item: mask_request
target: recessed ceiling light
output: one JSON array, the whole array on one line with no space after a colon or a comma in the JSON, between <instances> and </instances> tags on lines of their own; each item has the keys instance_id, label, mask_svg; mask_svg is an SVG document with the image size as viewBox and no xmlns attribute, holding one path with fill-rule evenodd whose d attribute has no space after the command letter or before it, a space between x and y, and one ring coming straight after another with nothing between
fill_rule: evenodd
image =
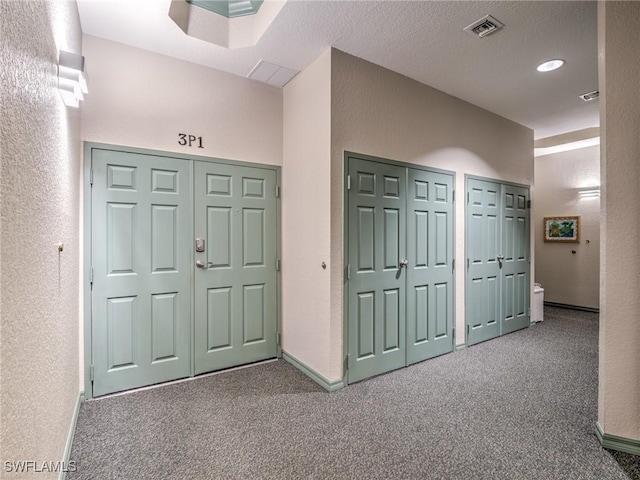
<instances>
[{"instance_id":1,"label":"recessed ceiling light","mask_svg":"<svg viewBox=\"0 0 640 480\"><path fill-rule=\"evenodd\" d=\"M559 68L564 65L565 61L560 59L555 59L553 60L547 61L537 66L537 71L542 72L547 72L555 70Z\"/></svg>"}]
</instances>

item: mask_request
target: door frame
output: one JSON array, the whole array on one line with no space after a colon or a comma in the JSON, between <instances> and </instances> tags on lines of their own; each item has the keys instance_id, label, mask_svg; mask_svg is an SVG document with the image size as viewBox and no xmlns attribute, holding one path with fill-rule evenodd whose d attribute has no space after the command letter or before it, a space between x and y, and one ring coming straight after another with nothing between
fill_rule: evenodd
<instances>
[{"instance_id":1,"label":"door frame","mask_svg":"<svg viewBox=\"0 0 640 480\"><path fill-rule=\"evenodd\" d=\"M467 196L469 193L468 180L476 180L523 188L528 191L529 203L531 200L531 186L529 185L492 178L469 174L465 174L464 183L465 195L464 200L465 236L464 242L465 248L465 259L469 259L468 245L469 247L467 223L469 206L467 200ZM530 317L533 281L532 270L532 262L531 251L533 230L531 227L531 212L529 215L529 235L526 255L529 263L529 304L527 307ZM469 271L466 267L465 262L464 271L465 301L464 343L459 348L469 347L467 332L468 324L467 320L468 304L468 281ZM502 318L500 321L500 336L504 335L503 334ZM502 290L500 293L500 304L502 304ZM526 208L531 209L530 203Z\"/></svg>"},{"instance_id":2,"label":"door frame","mask_svg":"<svg viewBox=\"0 0 640 480\"><path fill-rule=\"evenodd\" d=\"M81 271L82 275L81 286L82 304L83 344L84 400L93 399L93 383L91 379L92 357L92 284L91 280L92 260L92 153L94 149L169 158L190 161L189 170L189 182L193 187L194 175L194 161L267 169L276 171L276 184L279 193L281 184L281 166L260 163L201 156L189 154L85 141L83 145L82 216L82 231L83 247ZM187 379L194 378L195 367L194 356L195 294L194 296L195 274L193 268L190 273L190 323L190 375ZM281 299L282 295L282 268L276 270L276 335L280 336L282 329ZM277 194L276 199L276 257L282 260L281 223L281 195ZM192 191L190 197L190 227L193 234L194 220L194 196ZM281 359L282 353L280 342L277 342L277 357ZM194 266L195 252L191 248L190 261Z\"/></svg>"},{"instance_id":3,"label":"door frame","mask_svg":"<svg viewBox=\"0 0 640 480\"><path fill-rule=\"evenodd\" d=\"M456 322L456 283L455 279L456 275L455 267L456 255L456 198L455 194L456 188L456 172L423 165L399 161L343 150L343 220L342 224L343 254L342 274L343 278L342 298L343 314L343 351L342 378L345 386L349 384L348 372L349 336L349 280L347 276L347 265L349 265L349 240L348 236L349 226L349 205L348 200L349 192L348 188L349 162L351 158L406 168L413 168L430 172L451 175L453 179L453 215L452 219L453 225L453 249L452 253L454 266L453 275L453 312L452 327L455 332ZM455 334L452 340L452 352L455 351ZM405 349L405 361L406 359L406 347ZM405 330L405 338L407 334Z\"/></svg>"}]
</instances>

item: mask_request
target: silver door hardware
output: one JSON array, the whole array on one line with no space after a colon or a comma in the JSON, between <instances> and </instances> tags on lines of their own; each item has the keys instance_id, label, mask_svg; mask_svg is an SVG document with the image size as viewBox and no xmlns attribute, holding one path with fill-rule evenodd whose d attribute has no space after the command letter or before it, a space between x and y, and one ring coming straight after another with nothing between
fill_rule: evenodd
<instances>
[{"instance_id":1,"label":"silver door hardware","mask_svg":"<svg viewBox=\"0 0 640 480\"><path fill-rule=\"evenodd\" d=\"M205 240L201 238L197 238L196 241L196 252L204 252L205 250Z\"/></svg>"},{"instance_id":2,"label":"silver door hardware","mask_svg":"<svg viewBox=\"0 0 640 480\"><path fill-rule=\"evenodd\" d=\"M499 263L499 267L502 268L502 266L504 259L504 255L497 255L497 259Z\"/></svg>"},{"instance_id":3,"label":"silver door hardware","mask_svg":"<svg viewBox=\"0 0 640 480\"><path fill-rule=\"evenodd\" d=\"M207 262L205 266L205 262L201 261L202 260L197 260L196 263L196 267L203 269L206 269L214 267L214 266L213 262Z\"/></svg>"},{"instance_id":4,"label":"silver door hardware","mask_svg":"<svg viewBox=\"0 0 640 480\"><path fill-rule=\"evenodd\" d=\"M408 260L404 259L403 259L399 261L399 268L407 268L409 263Z\"/></svg>"}]
</instances>

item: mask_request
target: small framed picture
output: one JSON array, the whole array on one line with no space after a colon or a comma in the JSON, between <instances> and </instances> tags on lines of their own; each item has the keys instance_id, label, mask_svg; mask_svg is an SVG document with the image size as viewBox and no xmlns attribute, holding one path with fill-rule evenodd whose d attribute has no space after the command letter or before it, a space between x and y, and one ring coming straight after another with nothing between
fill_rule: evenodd
<instances>
[{"instance_id":1,"label":"small framed picture","mask_svg":"<svg viewBox=\"0 0 640 480\"><path fill-rule=\"evenodd\" d=\"M544 242L579 243L580 227L580 216L558 216L556 217L544 217Z\"/></svg>"}]
</instances>

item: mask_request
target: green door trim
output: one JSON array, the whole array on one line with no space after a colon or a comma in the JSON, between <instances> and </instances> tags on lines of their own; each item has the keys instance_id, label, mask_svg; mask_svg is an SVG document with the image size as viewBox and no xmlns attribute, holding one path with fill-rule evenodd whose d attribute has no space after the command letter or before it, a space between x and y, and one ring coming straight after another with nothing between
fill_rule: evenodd
<instances>
[{"instance_id":1,"label":"green door trim","mask_svg":"<svg viewBox=\"0 0 640 480\"><path fill-rule=\"evenodd\" d=\"M469 174L465 174L465 188L466 186L467 179L484 181L498 183L505 185L523 188L530 189L532 186L528 185L515 182L500 180L492 178ZM466 206L465 209L466 211Z\"/></svg>"},{"instance_id":2,"label":"green door trim","mask_svg":"<svg viewBox=\"0 0 640 480\"><path fill-rule=\"evenodd\" d=\"M602 447L608 449L630 454L635 455L640 455L640 441L638 440L609 434L605 433L599 422L596 422L595 429L595 434Z\"/></svg>"},{"instance_id":3,"label":"green door trim","mask_svg":"<svg viewBox=\"0 0 640 480\"><path fill-rule=\"evenodd\" d=\"M343 354L342 381L345 386L349 384L349 304L349 295L347 271L347 265L349 265L349 243L348 239L349 223L349 206L348 199L349 191L348 187L349 159L369 161L389 165L415 169L430 172L451 175L454 187L453 204L453 215L452 219L453 225L453 261L455 266L456 257L455 253L456 223L456 172L429 166L400 161L344 150L343 155L343 211L342 233L343 245L343 259L342 272L343 282L342 286L343 320ZM456 350L455 341L456 311L455 307L456 301L456 273L454 269L453 274L453 313L452 326L454 331L451 352Z\"/></svg>"},{"instance_id":4,"label":"green door trim","mask_svg":"<svg viewBox=\"0 0 640 480\"><path fill-rule=\"evenodd\" d=\"M190 168L190 181L193 186L194 174L193 161L197 161L256 168L276 171L276 183L278 190L276 198L276 254L278 259L282 259L281 224L281 197L279 193L281 182L281 166L203 156L141 148L85 141L83 151L83 250L82 267L83 315L84 399L93 399L92 364L92 264L92 193L92 150L106 150L110 151L170 158L191 161ZM192 269L190 278L191 286L191 372L190 379L194 376L195 369L194 360L194 340L193 336L195 320L194 273ZM276 333L279 337L282 330L281 298L282 287L281 268L276 273L277 277L276 286ZM193 231L194 197L191 193L190 197L191 219L191 231ZM277 353L278 359L282 357L281 343L277 343ZM192 265L195 261L194 250L190 254Z\"/></svg>"},{"instance_id":5,"label":"green door trim","mask_svg":"<svg viewBox=\"0 0 640 480\"><path fill-rule=\"evenodd\" d=\"M469 300L468 289L469 271L466 265L466 261L469 257L468 227L467 222L468 219L469 205L467 201L467 196L469 192L469 180L475 180L489 182L499 184L502 186L508 186L526 189L530 201L531 186L529 185L470 174L465 174L464 181L465 188L463 201L464 205L465 231L465 257L464 274L465 296L465 320L464 324L465 332L465 342L456 346L456 349L462 349L468 347L468 324L467 313L469 310ZM531 269L531 218L529 217L527 250L526 254L529 262L529 289L531 289L532 282ZM502 319L500 325L500 336L503 336L502 327ZM531 304L530 306L531 298L529 297L529 302L528 311L530 312Z\"/></svg>"}]
</instances>

